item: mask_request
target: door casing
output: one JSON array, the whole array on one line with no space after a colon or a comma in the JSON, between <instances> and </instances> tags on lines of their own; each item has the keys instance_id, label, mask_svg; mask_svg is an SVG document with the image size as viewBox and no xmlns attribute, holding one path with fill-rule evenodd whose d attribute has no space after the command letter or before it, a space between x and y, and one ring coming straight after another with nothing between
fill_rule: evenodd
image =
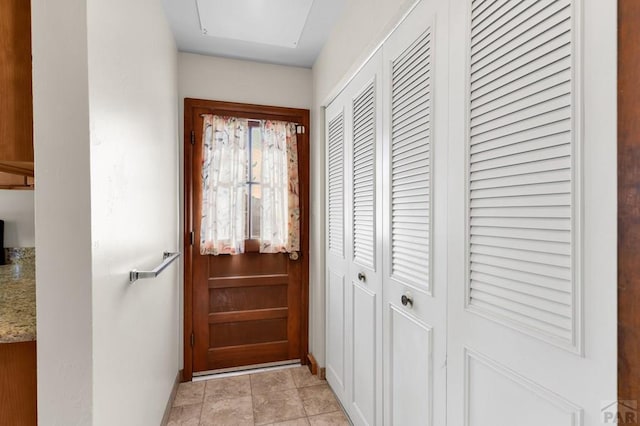
<instances>
[{"instance_id":1,"label":"door casing","mask_svg":"<svg viewBox=\"0 0 640 426\"><path fill-rule=\"evenodd\" d=\"M184 103L184 144L183 159L184 199L183 203L184 213L183 238L184 267L183 298L183 345L184 365L180 375L182 382L191 381L193 376L193 350L192 343L194 306L193 293L193 264L194 246L191 242L191 233L194 229L195 223L193 218L192 167L192 132L198 131L192 124L197 110L207 110L207 113L263 120L278 120L298 123L304 127L304 132L298 135L298 152L300 185L299 189L301 216L301 244L300 259L302 263L300 349L302 364L306 364L308 359L309 297L309 134L310 110L252 104L185 98Z\"/></svg>"}]
</instances>

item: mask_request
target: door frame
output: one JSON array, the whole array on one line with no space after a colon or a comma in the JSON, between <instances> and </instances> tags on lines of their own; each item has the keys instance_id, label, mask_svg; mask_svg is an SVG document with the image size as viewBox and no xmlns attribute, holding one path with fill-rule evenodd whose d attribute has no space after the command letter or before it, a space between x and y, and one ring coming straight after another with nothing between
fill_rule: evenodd
<instances>
[{"instance_id":1,"label":"door frame","mask_svg":"<svg viewBox=\"0 0 640 426\"><path fill-rule=\"evenodd\" d=\"M637 355L640 344L640 334L636 331L640 320L640 310L636 309L640 301L640 252L636 249L640 243L640 230L638 206L640 195L640 170L637 166L640 155L640 128L637 124L637 117L640 112L640 88L637 83L637 74L640 67L640 32L638 28L640 21L640 3L634 0L618 0L618 151L617 155L618 161L618 400L640 400L640 360Z\"/></svg>"},{"instance_id":2,"label":"door frame","mask_svg":"<svg viewBox=\"0 0 640 426\"><path fill-rule=\"evenodd\" d=\"M212 114L256 119L288 121L297 123L304 126L304 132L297 135L300 184L299 189L301 215L301 249L300 254L302 263L300 349L302 365L306 364L308 357L309 297L309 215L310 157L309 131L310 110L252 104L184 98L184 153L183 160L184 198L183 251L184 255L183 308L183 346L184 364L181 376L182 382L191 381L193 376L193 350L191 337L193 332L193 260L194 252L190 237L194 224L192 213L193 196L191 179L193 170L192 166L193 156L192 133L192 123L196 109L206 109Z\"/></svg>"}]
</instances>

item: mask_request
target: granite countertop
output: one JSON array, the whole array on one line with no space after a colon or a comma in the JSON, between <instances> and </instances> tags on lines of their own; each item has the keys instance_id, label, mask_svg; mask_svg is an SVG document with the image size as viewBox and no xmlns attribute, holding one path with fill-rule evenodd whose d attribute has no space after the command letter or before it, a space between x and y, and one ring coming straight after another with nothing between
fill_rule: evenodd
<instances>
[{"instance_id":1,"label":"granite countertop","mask_svg":"<svg viewBox=\"0 0 640 426\"><path fill-rule=\"evenodd\" d=\"M8 255L10 264L0 266L0 343L6 343L30 341L36 340L36 316L35 293L35 258L29 253L22 252Z\"/></svg>"}]
</instances>

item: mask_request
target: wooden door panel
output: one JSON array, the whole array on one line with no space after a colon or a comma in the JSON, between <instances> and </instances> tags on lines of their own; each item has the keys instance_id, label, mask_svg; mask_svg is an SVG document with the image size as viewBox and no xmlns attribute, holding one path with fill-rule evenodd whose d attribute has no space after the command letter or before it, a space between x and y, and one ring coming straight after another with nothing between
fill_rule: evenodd
<instances>
[{"instance_id":1,"label":"wooden door panel","mask_svg":"<svg viewBox=\"0 0 640 426\"><path fill-rule=\"evenodd\" d=\"M210 288L210 316L216 313L232 313L240 311L263 310L283 307L287 308L288 290L287 282L282 285L255 286L236 288Z\"/></svg>"},{"instance_id":2,"label":"wooden door panel","mask_svg":"<svg viewBox=\"0 0 640 426\"><path fill-rule=\"evenodd\" d=\"M228 255L212 256L208 256L209 269L211 278L232 277L236 278L263 275L288 274L288 269L289 261L288 257L282 254L277 254L273 255L257 253L243 253L245 254L234 256ZM250 263L250 269L246 266Z\"/></svg>"},{"instance_id":3,"label":"wooden door panel","mask_svg":"<svg viewBox=\"0 0 640 426\"><path fill-rule=\"evenodd\" d=\"M250 344L265 343L277 341L288 341L287 330L287 315L282 318L270 318L251 320L244 320L210 324L210 348L216 348L241 345Z\"/></svg>"},{"instance_id":4,"label":"wooden door panel","mask_svg":"<svg viewBox=\"0 0 640 426\"><path fill-rule=\"evenodd\" d=\"M231 368L246 365L254 365L285 360L288 359L289 349L289 344L285 341L233 346L222 348L218 348L210 349L207 353L207 364L215 367L215 369Z\"/></svg>"},{"instance_id":5,"label":"wooden door panel","mask_svg":"<svg viewBox=\"0 0 640 426\"><path fill-rule=\"evenodd\" d=\"M238 255L200 255L199 236L202 183L201 179L203 114L217 114L259 119L274 119L300 123L308 128L308 111L265 107L188 99L185 102L185 126L193 143L186 144L185 161L186 195L185 200L187 236L193 231L193 245L189 244L185 251L189 256L185 268L185 335L193 333L192 350L185 346L185 379L190 379L193 372L200 372L291 360L299 360L305 364L307 355L308 279L308 132L298 135L301 218L301 253L297 260L291 260L288 254L262 254L257 252L258 242L254 240L247 241L245 253ZM252 106L254 110L263 109L261 113L250 112Z\"/></svg>"},{"instance_id":6,"label":"wooden door panel","mask_svg":"<svg viewBox=\"0 0 640 426\"><path fill-rule=\"evenodd\" d=\"M196 284L196 298L205 299L207 303L199 305L200 318L194 326L197 331L196 350L206 356L196 356L195 371L207 371L247 365L299 359L305 357L300 348L301 319L300 314L300 262L291 260L286 254L245 253L240 255L197 256L195 263L197 269L205 269L200 274L205 280Z\"/></svg>"}]
</instances>

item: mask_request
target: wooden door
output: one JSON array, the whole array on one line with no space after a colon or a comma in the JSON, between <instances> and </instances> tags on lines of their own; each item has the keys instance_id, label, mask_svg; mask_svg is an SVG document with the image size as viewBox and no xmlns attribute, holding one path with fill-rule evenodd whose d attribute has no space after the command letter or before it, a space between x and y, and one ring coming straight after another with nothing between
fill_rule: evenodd
<instances>
[{"instance_id":1,"label":"wooden door","mask_svg":"<svg viewBox=\"0 0 640 426\"><path fill-rule=\"evenodd\" d=\"M451 44L449 204L449 266L447 423L473 426L520 425L586 426L616 423L616 173L616 4L592 0L501 2L457 0L451 3Z\"/></svg>"},{"instance_id":2,"label":"wooden door","mask_svg":"<svg viewBox=\"0 0 640 426\"><path fill-rule=\"evenodd\" d=\"M383 105L383 256L384 379L385 425L444 425L446 421L446 371L447 235L445 231L447 220L446 201L447 197L448 23L448 3L442 0L423 0L383 44L384 80Z\"/></svg>"},{"instance_id":3,"label":"wooden door","mask_svg":"<svg viewBox=\"0 0 640 426\"><path fill-rule=\"evenodd\" d=\"M248 366L301 361L305 365L307 357L308 305L308 111L293 109L186 99L185 104L185 174L186 194L185 247L188 259L185 265L185 378L190 379L189 375L217 370L241 368ZM301 251L298 255L258 253L258 240L247 239L244 253L239 255L200 255L200 232L202 143L203 114L211 114L241 117L258 120L269 119L300 123L301 129L298 135L301 217Z\"/></svg>"}]
</instances>

